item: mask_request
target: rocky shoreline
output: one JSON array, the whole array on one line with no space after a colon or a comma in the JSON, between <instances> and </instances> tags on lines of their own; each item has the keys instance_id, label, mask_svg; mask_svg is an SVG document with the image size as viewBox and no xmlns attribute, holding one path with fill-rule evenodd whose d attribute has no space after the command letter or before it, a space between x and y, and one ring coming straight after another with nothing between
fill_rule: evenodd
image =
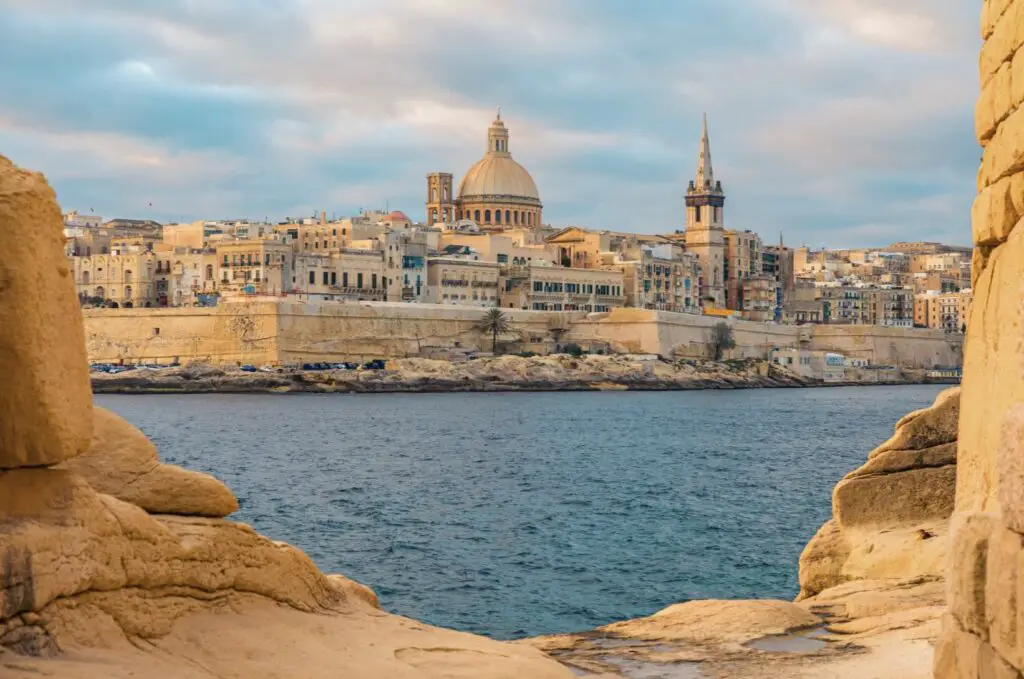
<instances>
[{"instance_id":1,"label":"rocky shoreline","mask_svg":"<svg viewBox=\"0 0 1024 679\"><path fill-rule=\"evenodd\" d=\"M904 372L895 380L851 380L831 382L807 378L765 361L682 361L673 363L614 356L590 356L577 358L568 356L530 357L507 356L481 358L461 363L423 359L389 359L384 369L288 370L246 372L239 368L196 364L159 370L140 369L114 374L92 373L92 392L99 394L230 393L382 393L650 391L827 387L920 384L938 383L925 377L923 371Z\"/></svg>"}]
</instances>

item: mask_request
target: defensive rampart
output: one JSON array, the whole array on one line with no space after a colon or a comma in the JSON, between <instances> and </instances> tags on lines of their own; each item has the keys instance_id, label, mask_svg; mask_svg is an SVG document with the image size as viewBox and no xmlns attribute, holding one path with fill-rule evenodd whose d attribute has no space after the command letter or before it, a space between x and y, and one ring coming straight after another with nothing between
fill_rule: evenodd
<instances>
[{"instance_id":1,"label":"defensive rampart","mask_svg":"<svg viewBox=\"0 0 1024 679\"><path fill-rule=\"evenodd\" d=\"M90 360L97 362L160 362L199 360L215 363L289 363L430 355L448 351L491 350L492 337L474 329L485 311L479 308L385 303L305 304L266 298L205 308L85 310L86 338ZM606 314L559 313L505 310L512 329L498 338L504 351L532 350L542 354L568 342L619 352L654 354L669 357L703 358L710 355L709 339L717 318L633 309L618 309ZM956 364L959 347L942 332L865 326L790 326L734 320L732 324L736 346L728 355L737 358L767 358L772 348L801 348L832 351L864 359L871 363L913 368Z\"/></svg>"}]
</instances>

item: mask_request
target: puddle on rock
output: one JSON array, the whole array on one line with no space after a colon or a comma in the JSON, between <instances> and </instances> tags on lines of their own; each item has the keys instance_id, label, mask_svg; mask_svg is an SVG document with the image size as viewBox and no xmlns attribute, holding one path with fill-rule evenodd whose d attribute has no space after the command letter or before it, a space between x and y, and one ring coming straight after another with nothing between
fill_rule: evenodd
<instances>
[{"instance_id":1,"label":"puddle on rock","mask_svg":"<svg viewBox=\"0 0 1024 679\"><path fill-rule=\"evenodd\" d=\"M644 662L638 660L616 657L602 657L603 661L615 666L622 675L628 679L707 679L706 675L701 672L697 664L684 662L671 664Z\"/></svg>"},{"instance_id":2,"label":"puddle on rock","mask_svg":"<svg viewBox=\"0 0 1024 679\"><path fill-rule=\"evenodd\" d=\"M767 636L747 643L746 647L768 652L806 654L815 653L824 649L828 646L828 642L821 638L828 633L823 626L783 635Z\"/></svg>"}]
</instances>

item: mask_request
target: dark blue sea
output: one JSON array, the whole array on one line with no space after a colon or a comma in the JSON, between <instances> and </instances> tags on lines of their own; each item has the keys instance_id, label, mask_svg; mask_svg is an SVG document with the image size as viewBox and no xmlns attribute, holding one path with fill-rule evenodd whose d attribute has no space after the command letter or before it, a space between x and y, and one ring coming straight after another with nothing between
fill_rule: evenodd
<instances>
[{"instance_id":1,"label":"dark blue sea","mask_svg":"<svg viewBox=\"0 0 1024 679\"><path fill-rule=\"evenodd\" d=\"M795 597L797 590L797 559L804 545L830 513L830 490L841 477L864 462L869 451L889 436L897 418L931 402L941 387L905 386L782 390L518 394L98 396L96 400L139 426L157 445L166 461L214 474L232 487L242 506L237 518L271 537L302 547L325 572L340 572L374 587L386 609L440 625L502 638L583 630L616 620L646 615L678 601L705 598Z\"/></svg>"}]
</instances>

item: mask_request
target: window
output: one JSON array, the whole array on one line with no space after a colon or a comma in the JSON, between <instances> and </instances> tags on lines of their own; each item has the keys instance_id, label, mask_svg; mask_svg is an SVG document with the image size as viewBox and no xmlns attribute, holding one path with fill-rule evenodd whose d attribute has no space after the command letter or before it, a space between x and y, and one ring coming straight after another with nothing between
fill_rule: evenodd
<instances>
[{"instance_id":1,"label":"window","mask_svg":"<svg viewBox=\"0 0 1024 679\"><path fill-rule=\"evenodd\" d=\"M333 271L332 270L330 277L330 281L332 286L335 286L337 283L337 273Z\"/></svg>"},{"instance_id":2,"label":"window","mask_svg":"<svg viewBox=\"0 0 1024 679\"><path fill-rule=\"evenodd\" d=\"M374 273L372 274L371 275L371 289L372 289L376 290L378 286L378 282L377 275L378 274Z\"/></svg>"},{"instance_id":3,"label":"window","mask_svg":"<svg viewBox=\"0 0 1024 679\"><path fill-rule=\"evenodd\" d=\"M357 287L360 289L364 288L363 287L363 273L361 272L357 274Z\"/></svg>"},{"instance_id":4,"label":"window","mask_svg":"<svg viewBox=\"0 0 1024 679\"><path fill-rule=\"evenodd\" d=\"M695 222L700 224L702 215L701 214L701 207L702 206L698 205L695 208Z\"/></svg>"},{"instance_id":5,"label":"window","mask_svg":"<svg viewBox=\"0 0 1024 679\"><path fill-rule=\"evenodd\" d=\"M500 210L496 210L495 213L495 223L497 224L501 224L502 222L502 214Z\"/></svg>"},{"instance_id":6,"label":"window","mask_svg":"<svg viewBox=\"0 0 1024 679\"><path fill-rule=\"evenodd\" d=\"M505 221L506 225L511 223L510 214L511 214L509 210L505 210Z\"/></svg>"},{"instance_id":7,"label":"window","mask_svg":"<svg viewBox=\"0 0 1024 679\"><path fill-rule=\"evenodd\" d=\"M491 211L489 210L485 210L484 217L484 223L486 224L490 224L491 222Z\"/></svg>"},{"instance_id":8,"label":"window","mask_svg":"<svg viewBox=\"0 0 1024 679\"><path fill-rule=\"evenodd\" d=\"M311 270L309 273L309 284L315 284L315 270Z\"/></svg>"},{"instance_id":9,"label":"window","mask_svg":"<svg viewBox=\"0 0 1024 679\"><path fill-rule=\"evenodd\" d=\"M323 271L322 274L322 281L324 286L328 285L329 278L329 274L327 271Z\"/></svg>"},{"instance_id":10,"label":"window","mask_svg":"<svg viewBox=\"0 0 1024 679\"><path fill-rule=\"evenodd\" d=\"M474 213L474 221L478 222L478 224L481 220L481 214L480 210L475 210Z\"/></svg>"},{"instance_id":11,"label":"window","mask_svg":"<svg viewBox=\"0 0 1024 679\"><path fill-rule=\"evenodd\" d=\"M348 273L343 271L342 276L342 286L344 287L348 287L349 283L348 277Z\"/></svg>"}]
</instances>

